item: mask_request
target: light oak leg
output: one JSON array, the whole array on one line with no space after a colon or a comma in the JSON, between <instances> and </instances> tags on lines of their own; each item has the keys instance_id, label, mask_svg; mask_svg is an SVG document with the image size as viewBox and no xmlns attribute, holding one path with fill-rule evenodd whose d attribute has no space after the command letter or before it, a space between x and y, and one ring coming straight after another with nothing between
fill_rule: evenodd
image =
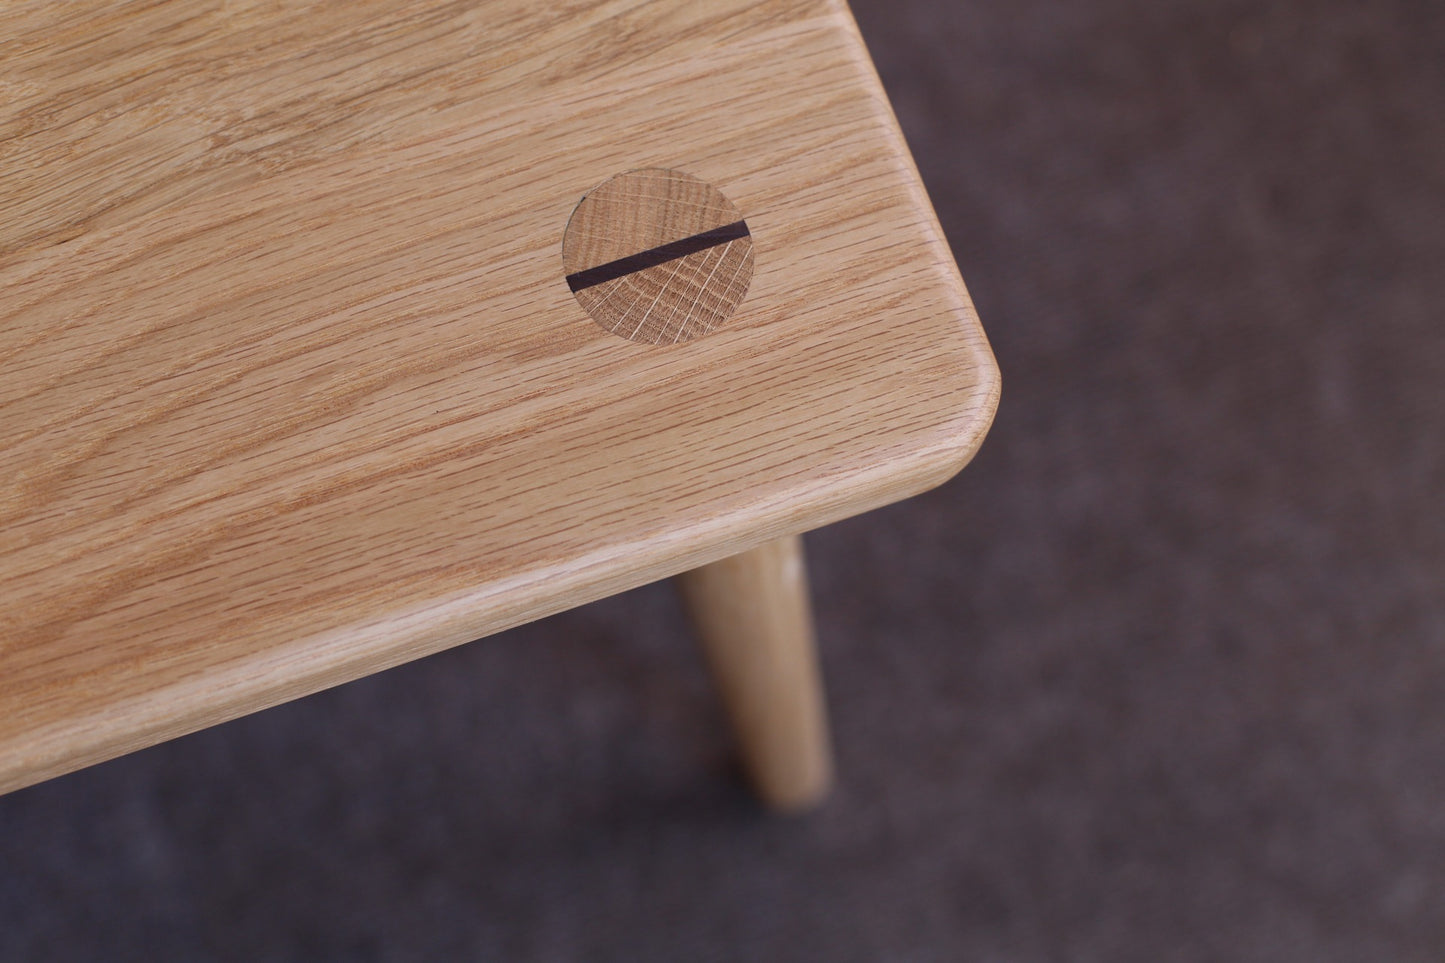
<instances>
[{"instance_id":1,"label":"light oak leg","mask_svg":"<svg viewBox=\"0 0 1445 963\"><path fill-rule=\"evenodd\" d=\"M676 579L738 738L748 774L762 800L778 810L799 810L817 803L828 790L831 780L831 756L815 645L801 537L780 539L681 575Z\"/></svg>"}]
</instances>

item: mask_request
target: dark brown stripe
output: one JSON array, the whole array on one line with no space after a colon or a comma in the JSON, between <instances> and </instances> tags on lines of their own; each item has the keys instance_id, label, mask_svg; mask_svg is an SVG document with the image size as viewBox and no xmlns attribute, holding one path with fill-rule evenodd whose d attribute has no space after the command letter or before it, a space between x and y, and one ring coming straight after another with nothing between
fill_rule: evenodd
<instances>
[{"instance_id":1,"label":"dark brown stripe","mask_svg":"<svg viewBox=\"0 0 1445 963\"><path fill-rule=\"evenodd\" d=\"M672 242L567 275L566 279L571 291L576 292L633 273L699 252L749 235L749 231L744 219L733 223Z\"/></svg>"}]
</instances>

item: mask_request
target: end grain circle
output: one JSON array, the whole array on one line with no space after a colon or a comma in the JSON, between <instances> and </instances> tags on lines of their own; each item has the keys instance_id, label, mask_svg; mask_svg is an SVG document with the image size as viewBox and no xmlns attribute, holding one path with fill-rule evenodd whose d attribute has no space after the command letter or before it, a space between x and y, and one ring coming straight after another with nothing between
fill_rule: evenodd
<instances>
[{"instance_id":1,"label":"end grain circle","mask_svg":"<svg viewBox=\"0 0 1445 963\"><path fill-rule=\"evenodd\" d=\"M585 312L606 330L634 341L657 344L673 344L704 335L724 322L746 295L753 272L752 240L746 223L737 208L718 189L686 173L655 167L616 174L584 196L570 218L563 239L563 265L569 287Z\"/></svg>"}]
</instances>

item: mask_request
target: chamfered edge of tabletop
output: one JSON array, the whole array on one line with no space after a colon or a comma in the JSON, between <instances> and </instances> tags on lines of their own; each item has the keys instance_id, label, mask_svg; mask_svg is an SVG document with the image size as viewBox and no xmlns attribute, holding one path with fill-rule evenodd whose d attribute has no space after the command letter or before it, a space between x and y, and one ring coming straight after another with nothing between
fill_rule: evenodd
<instances>
[{"instance_id":1,"label":"chamfered edge of tabletop","mask_svg":"<svg viewBox=\"0 0 1445 963\"><path fill-rule=\"evenodd\" d=\"M990 355L970 395L979 403L959 416L960 433L918 450L905 459L856 472L844 487L833 481L817 483L813 492L802 486L766 504L695 520L688 528L633 543L611 544L568 563L519 572L516 576L323 634L286 638L246 659L233 661L200 677L191 676L138 696L101 705L25 733L23 740L0 740L0 795L299 698L702 566L777 538L798 534L922 493L950 479L969 462L980 447L997 407L1000 380Z\"/></svg>"},{"instance_id":2,"label":"chamfered edge of tabletop","mask_svg":"<svg viewBox=\"0 0 1445 963\"><path fill-rule=\"evenodd\" d=\"M797 487L765 504L694 520L684 529L630 543L608 545L564 565L546 566L371 620L321 634L282 639L253 656L122 701L100 705L0 743L0 793L6 793L335 686L701 566L777 538L805 532L926 491L950 479L970 461L983 442L999 400L1000 377L986 344L981 344L978 375L951 431L940 431L935 443L918 449L902 459L855 471L844 485L834 479Z\"/></svg>"}]
</instances>

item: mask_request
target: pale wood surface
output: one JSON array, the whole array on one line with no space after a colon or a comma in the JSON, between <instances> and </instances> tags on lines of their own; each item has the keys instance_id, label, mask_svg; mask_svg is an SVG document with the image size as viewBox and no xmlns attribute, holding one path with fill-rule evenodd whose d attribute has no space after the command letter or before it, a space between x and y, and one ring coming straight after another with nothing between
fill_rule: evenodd
<instances>
[{"instance_id":1,"label":"pale wood surface","mask_svg":"<svg viewBox=\"0 0 1445 963\"><path fill-rule=\"evenodd\" d=\"M746 769L761 799L781 810L798 810L814 805L827 792L831 779L831 757L809 599L802 538L790 535L677 576L677 582L738 739Z\"/></svg>"},{"instance_id":2,"label":"pale wood surface","mask_svg":"<svg viewBox=\"0 0 1445 963\"><path fill-rule=\"evenodd\" d=\"M848 12L832 0L597 2L108 3L25 0L0 5L0 790L10 789L668 575L912 494L947 479L973 455L993 415L999 382L987 345ZM617 172L648 166L687 171L726 193L751 226L754 273L746 300L717 331L675 346L633 343L591 322L563 280L561 234L581 196Z\"/></svg>"}]
</instances>

